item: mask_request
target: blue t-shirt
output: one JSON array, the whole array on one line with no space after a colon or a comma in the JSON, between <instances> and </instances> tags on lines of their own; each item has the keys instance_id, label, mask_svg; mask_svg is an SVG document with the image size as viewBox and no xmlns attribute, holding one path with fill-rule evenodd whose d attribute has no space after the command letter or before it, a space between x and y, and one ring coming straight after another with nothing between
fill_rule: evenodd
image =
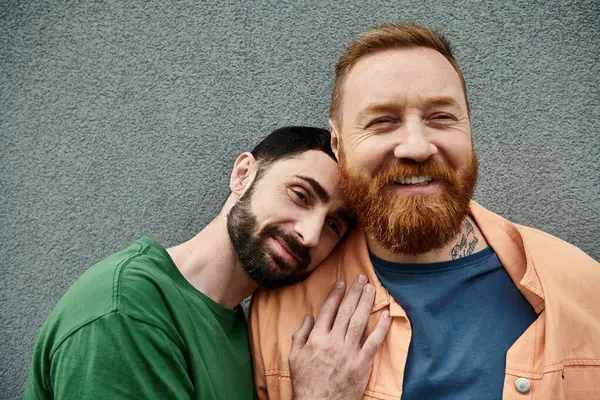
<instances>
[{"instance_id":1,"label":"blue t-shirt","mask_svg":"<svg viewBox=\"0 0 600 400\"><path fill-rule=\"evenodd\" d=\"M371 253L371 259L378 277L397 302L405 309L412 327L412 335L405 369L402 400L469 399L501 399L504 381L506 352L535 320L537 316L532 307L515 286L495 253L489 247L479 252L456 260L427 264L408 264L394 263L379 258Z\"/></svg>"}]
</instances>

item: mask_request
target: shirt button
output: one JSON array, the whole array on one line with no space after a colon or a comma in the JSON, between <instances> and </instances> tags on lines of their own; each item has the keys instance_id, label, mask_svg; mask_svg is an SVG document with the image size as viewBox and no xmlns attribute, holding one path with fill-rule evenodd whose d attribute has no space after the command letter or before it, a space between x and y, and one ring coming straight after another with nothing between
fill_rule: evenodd
<instances>
[{"instance_id":1,"label":"shirt button","mask_svg":"<svg viewBox=\"0 0 600 400\"><path fill-rule=\"evenodd\" d=\"M531 387L531 385L528 379L524 378L518 378L515 382L515 386L518 392L523 393L528 393Z\"/></svg>"}]
</instances>

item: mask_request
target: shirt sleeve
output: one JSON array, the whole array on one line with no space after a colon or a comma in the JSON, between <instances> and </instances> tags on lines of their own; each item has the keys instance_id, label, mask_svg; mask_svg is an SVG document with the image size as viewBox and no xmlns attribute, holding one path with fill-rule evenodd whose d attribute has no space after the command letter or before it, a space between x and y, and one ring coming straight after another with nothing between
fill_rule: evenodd
<instances>
[{"instance_id":1,"label":"shirt sleeve","mask_svg":"<svg viewBox=\"0 0 600 400\"><path fill-rule=\"evenodd\" d=\"M188 373L185 351L160 328L118 312L113 312L89 323L74 332L65 339L50 356L50 382L53 398L62 399L191 399L194 393L194 388Z\"/></svg>"}]
</instances>

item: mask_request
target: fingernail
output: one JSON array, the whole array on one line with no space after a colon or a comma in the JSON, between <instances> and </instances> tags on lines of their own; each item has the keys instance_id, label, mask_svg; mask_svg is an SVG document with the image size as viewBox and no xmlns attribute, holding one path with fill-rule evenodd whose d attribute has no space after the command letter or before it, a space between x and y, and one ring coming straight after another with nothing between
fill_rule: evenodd
<instances>
[{"instance_id":1,"label":"fingernail","mask_svg":"<svg viewBox=\"0 0 600 400\"><path fill-rule=\"evenodd\" d=\"M365 292L368 293L372 293L374 290L374 286L371 284L367 284L365 287Z\"/></svg>"},{"instance_id":2,"label":"fingernail","mask_svg":"<svg viewBox=\"0 0 600 400\"><path fill-rule=\"evenodd\" d=\"M366 276L362 274L359 274L357 280L360 283L365 283L367 280Z\"/></svg>"},{"instance_id":3,"label":"fingernail","mask_svg":"<svg viewBox=\"0 0 600 400\"><path fill-rule=\"evenodd\" d=\"M386 320L390 318L390 314L388 310L385 310L383 313L383 318L386 319Z\"/></svg>"},{"instance_id":4,"label":"fingernail","mask_svg":"<svg viewBox=\"0 0 600 400\"><path fill-rule=\"evenodd\" d=\"M344 286L344 282L340 280L339 280L335 283L335 287L338 288L343 288Z\"/></svg>"}]
</instances>

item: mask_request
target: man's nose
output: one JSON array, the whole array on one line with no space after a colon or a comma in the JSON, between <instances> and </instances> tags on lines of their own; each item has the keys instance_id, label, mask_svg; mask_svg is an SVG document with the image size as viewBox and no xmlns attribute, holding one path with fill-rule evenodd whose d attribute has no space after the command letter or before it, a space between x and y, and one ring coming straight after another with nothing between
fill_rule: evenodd
<instances>
[{"instance_id":1,"label":"man's nose","mask_svg":"<svg viewBox=\"0 0 600 400\"><path fill-rule=\"evenodd\" d=\"M300 238L300 242L306 247L311 248L316 246L319 242L324 224L324 218L316 216L307 216L296 223L295 228L296 232Z\"/></svg>"},{"instance_id":2,"label":"man's nose","mask_svg":"<svg viewBox=\"0 0 600 400\"><path fill-rule=\"evenodd\" d=\"M403 124L398 141L394 149L394 156L399 159L408 159L417 162L423 162L438 152L437 146L430 142L426 134L426 128L421 120L416 118L407 121Z\"/></svg>"}]
</instances>

